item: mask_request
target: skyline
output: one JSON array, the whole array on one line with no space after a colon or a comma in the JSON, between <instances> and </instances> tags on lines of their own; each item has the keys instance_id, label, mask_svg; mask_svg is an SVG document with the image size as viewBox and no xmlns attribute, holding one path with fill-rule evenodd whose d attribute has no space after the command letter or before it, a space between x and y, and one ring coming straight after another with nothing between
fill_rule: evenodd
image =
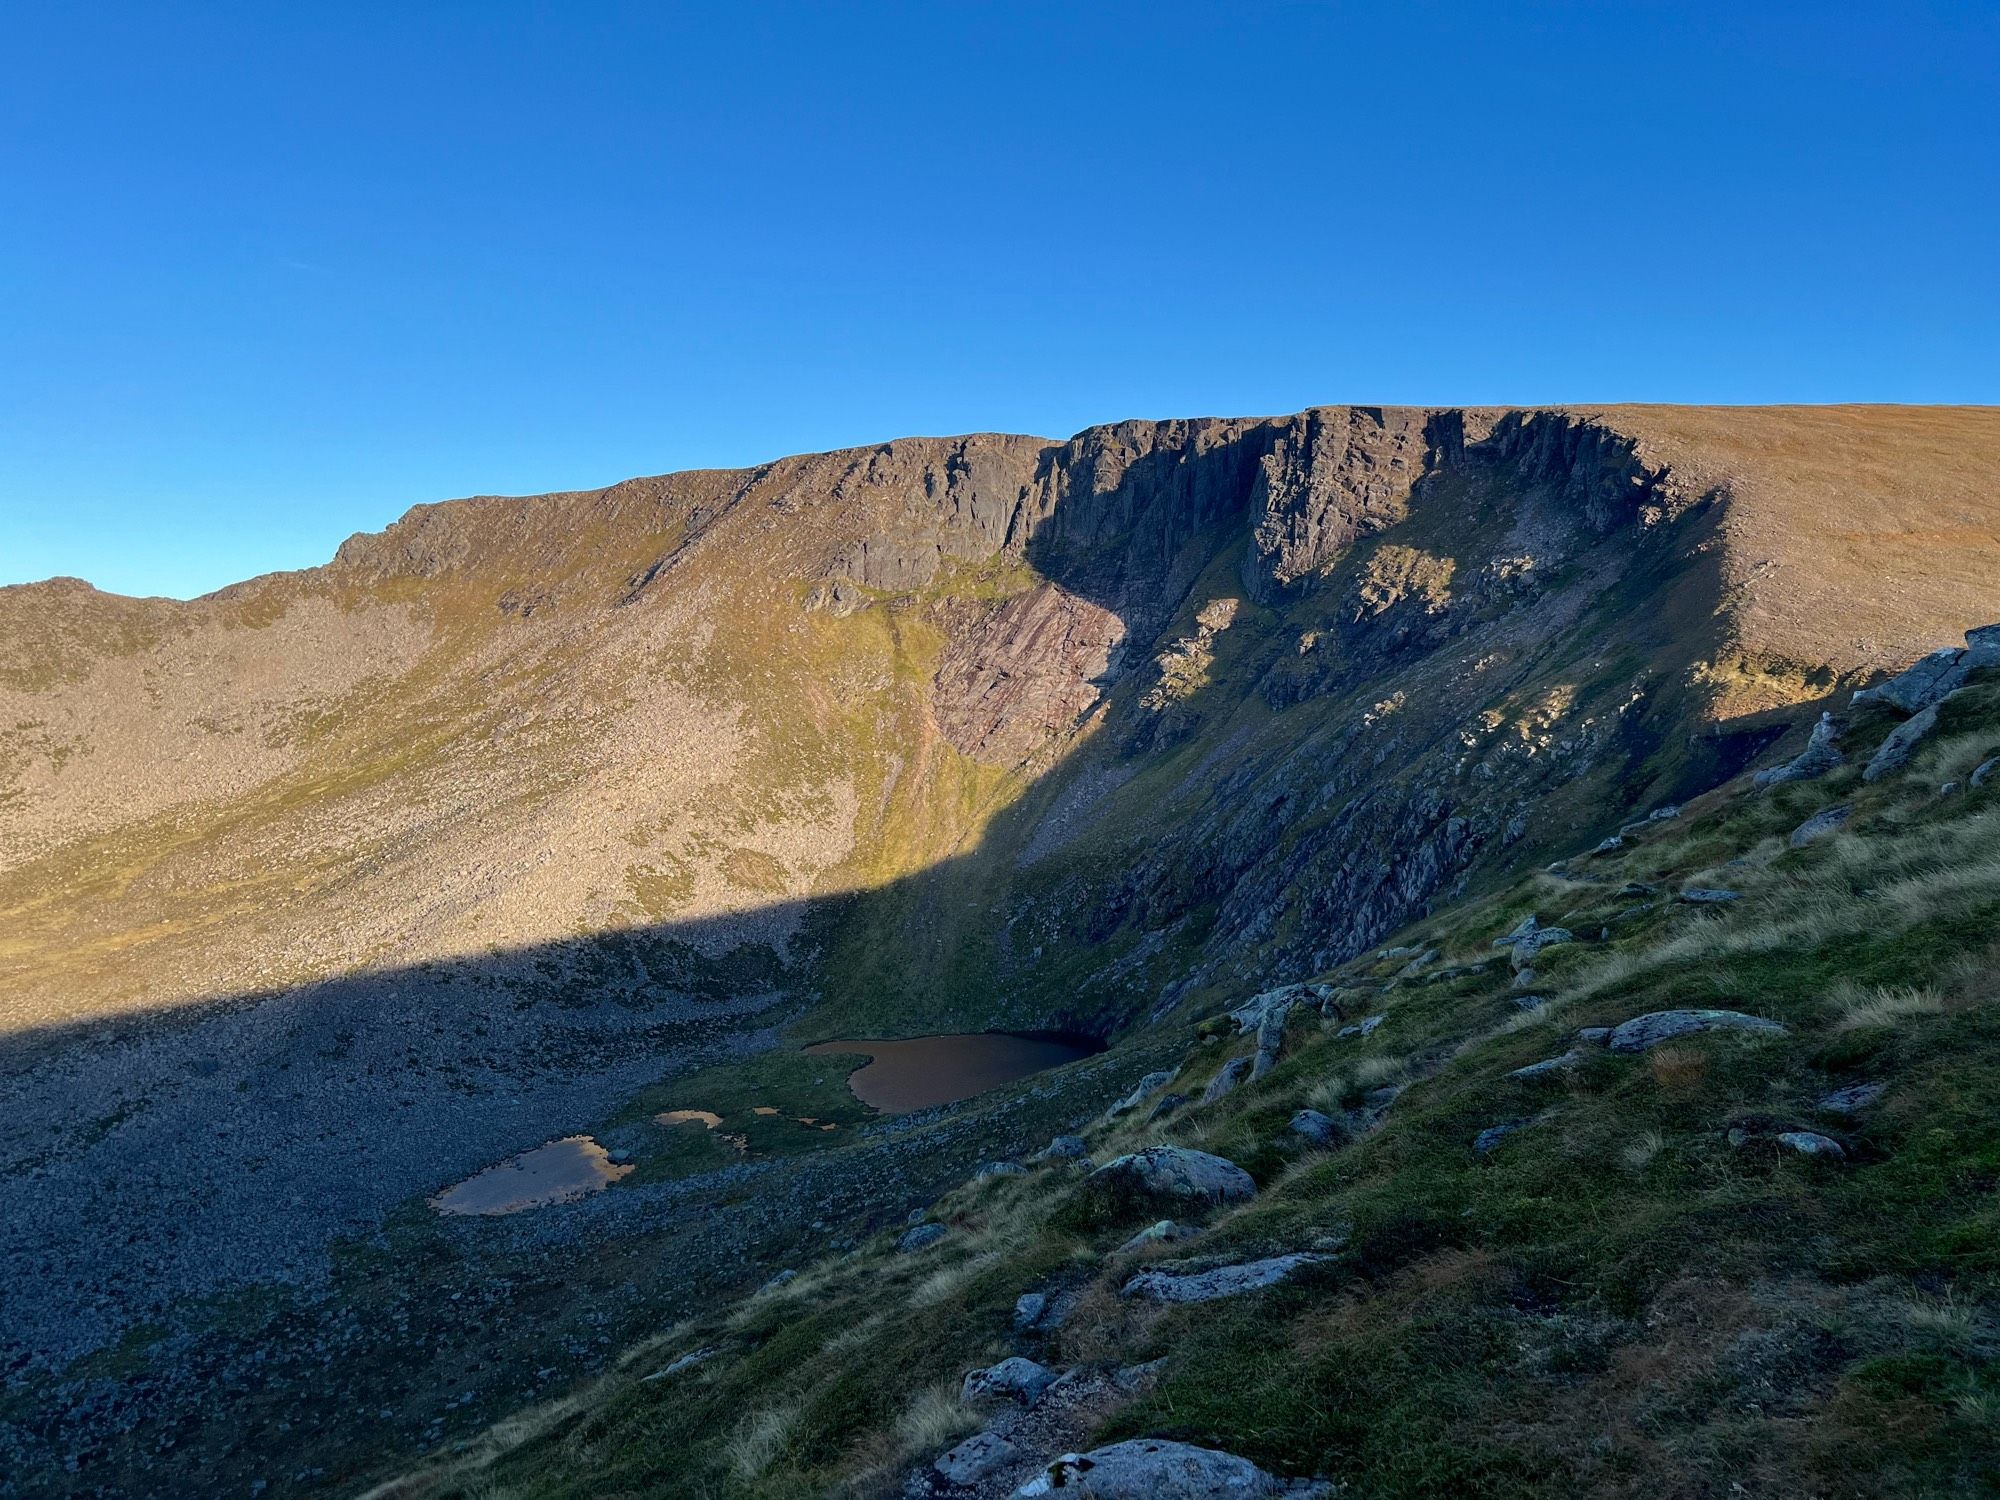
<instances>
[{"instance_id":1,"label":"skyline","mask_svg":"<svg viewBox=\"0 0 2000 1500\"><path fill-rule=\"evenodd\" d=\"M1985 95L2000 62L2000 22L1974 6L1928 5L1889 16L1842 7L1425 6L1390 16L1345 6L822 9L800 4L723 18L613 6L580 18L523 6L267 14L232 6L17 16L13 85L0 99L0 278L14 305L0 325L0 584L68 573L113 591L194 595L255 574L324 562L342 538L451 496L593 488L635 475L740 464L907 435L1007 429L1055 438L1123 417L1267 414L1327 404L1477 405L2000 401L2000 301L1988 269L2000 226L2000 128Z\"/></svg>"}]
</instances>

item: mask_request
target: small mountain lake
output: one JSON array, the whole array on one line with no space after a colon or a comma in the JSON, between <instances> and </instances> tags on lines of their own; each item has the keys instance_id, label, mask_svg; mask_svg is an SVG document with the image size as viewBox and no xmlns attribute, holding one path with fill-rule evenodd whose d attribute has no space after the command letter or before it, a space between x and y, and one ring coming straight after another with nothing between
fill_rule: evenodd
<instances>
[{"instance_id":1,"label":"small mountain lake","mask_svg":"<svg viewBox=\"0 0 2000 1500\"><path fill-rule=\"evenodd\" d=\"M809 1055L864 1054L869 1060L849 1075L849 1087L859 1100L884 1114L904 1113L968 1098L1042 1071L1103 1051L1101 1042L1073 1036L1029 1035L996 1032L893 1039L839 1039L817 1043L803 1049Z\"/></svg>"},{"instance_id":2,"label":"small mountain lake","mask_svg":"<svg viewBox=\"0 0 2000 1500\"><path fill-rule=\"evenodd\" d=\"M632 1166L614 1164L605 1149L589 1136L579 1135L556 1140L486 1169L430 1199L432 1206L440 1213L462 1215L500 1215L579 1198L602 1189L632 1171Z\"/></svg>"}]
</instances>

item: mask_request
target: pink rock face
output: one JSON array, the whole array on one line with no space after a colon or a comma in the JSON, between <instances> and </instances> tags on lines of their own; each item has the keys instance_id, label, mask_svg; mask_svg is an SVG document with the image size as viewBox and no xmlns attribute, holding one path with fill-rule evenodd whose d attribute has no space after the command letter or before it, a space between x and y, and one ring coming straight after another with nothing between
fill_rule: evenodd
<instances>
[{"instance_id":1,"label":"pink rock face","mask_svg":"<svg viewBox=\"0 0 2000 1500\"><path fill-rule=\"evenodd\" d=\"M989 763L1017 765L1075 723L1098 702L1116 648L1125 636L1125 625L1116 613L1052 584L1044 584L991 610L954 639L946 651L935 678L935 713L945 738L964 754Z\"/></svg>"}]
</instances>

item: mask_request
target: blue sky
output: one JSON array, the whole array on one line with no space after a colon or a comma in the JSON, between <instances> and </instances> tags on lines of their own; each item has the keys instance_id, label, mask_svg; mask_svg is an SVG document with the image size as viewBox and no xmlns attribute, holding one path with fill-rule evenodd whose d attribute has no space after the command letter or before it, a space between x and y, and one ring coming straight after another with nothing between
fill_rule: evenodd
<instances>
[{"instance_id":1,"label":"blue sky","mask_svg":"<svg viewBox=\"0 0 2000 1500\"><path fill-rule=\"evenodd\" d=\"M1275 412L1323 402L2000 400L2000 5L1584 4L569 5L356 3L16 5L0 14L0 584L68 572L118 591L194 594L253 573L323 561L342 537L432 498L568 488L910 434L1002 428L1056 435L1126 416Z\"/></svg>"}]
</instances>

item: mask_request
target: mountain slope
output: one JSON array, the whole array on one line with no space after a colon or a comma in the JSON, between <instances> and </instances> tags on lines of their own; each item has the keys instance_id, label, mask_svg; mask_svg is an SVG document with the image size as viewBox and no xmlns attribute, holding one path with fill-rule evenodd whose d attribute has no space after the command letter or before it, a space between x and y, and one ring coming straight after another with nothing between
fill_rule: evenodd
<instances>
[{"instance_id":1,"label":"mountain slope","mask_svg":"<svg viewBox=\"0 0 2000 1500\"><path fill-rule=\"evenodd\" d=\"M260 1475L270 1436L187 1437L187 1413L271 1407L297 1431L309 1397L252 1397L261 1358L335 1364L388 1430L317 1420L310 1448L334 1488L404 1453L447 1387L476 1395L460 1426L526 1398L521 1373L595 1368L607 1288L624 1334L689 1308L800 1242L822 1196L854 1234L1141 1073L1185 1017L1353 959L1423 913L1484 894L1783 748L1827 695L1900 666L2000 612L2000 412L1893 408L1434 410L1354 407L1272 419L1118 423L1060 443L1011 435L915 440L561 495L426 505L317 570L253 580L196 602L111 599L71 580L0 590L0 1160L26 1186L3 1234L11 1424L35 1462L90 1452L142 1491ZM682 1087L780 1090L798 1113L865 1126L836 1077L790 1069L781 1041L1005 1026L1080 1030L1117 1044L1107 1059L860 1147L756 1135L743 1162L643 1126ZM609 1120L628 1133L636 1174L543 1223L440 1228L417 1200L515 1151ZM394 1295L417 1308L438 1276L547 1286L540 1347L512 1328L352 1321L386 1234L409 1273ZM105 1405L74 1437L48 1424L84 1388ZM641 1269L663 1256L687 1270L662 1286ZM177 1433L171 1460L134 1445Z\"/></svg>"}]
</instances>

